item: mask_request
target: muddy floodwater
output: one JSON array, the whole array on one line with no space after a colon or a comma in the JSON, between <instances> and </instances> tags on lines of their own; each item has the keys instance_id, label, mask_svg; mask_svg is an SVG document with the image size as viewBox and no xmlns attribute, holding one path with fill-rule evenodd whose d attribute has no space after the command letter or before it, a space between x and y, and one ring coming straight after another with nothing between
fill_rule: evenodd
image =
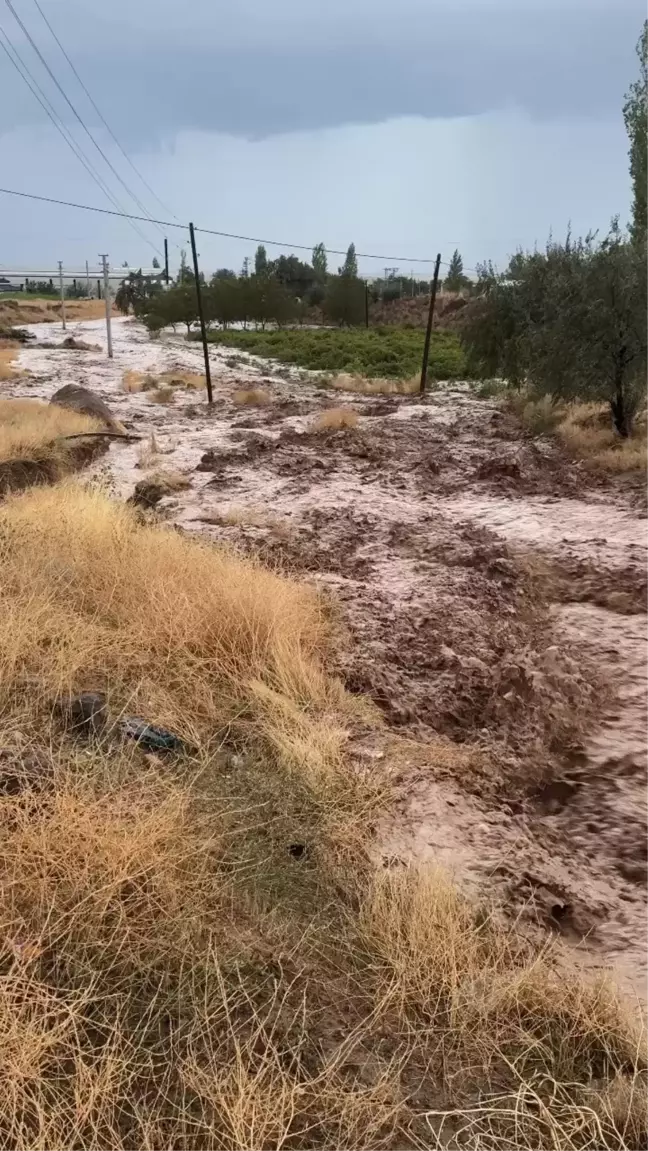
<instances>
[{"instance_id":1,"label":"muddy floodwater","mask_svg":"<svg viewBox=\"0 0 648 1151\"><path fill-rule=\"evenodd\" d=\"M537 935L559 936L588 970L613 971L625 988L643 997L646 972L646 522L638 492L620 481L595 484L581 465L568 462L551 442L527 440L495 402L476 399L466 384L440 385L425 398L362 396L325 390L314 376L226 349L212 348L215 405L208 411L203 393L178 389L170 404L153 403L149 392L125 393L123 372L202 371L201 349L171 334L153 343L134 321L114 322L115 359L106 360L101 322L73 324L71 333L100 346L98 351L66 351L38 346L58 337L52 325L33 325L38 341L20 352L20 365L30 374L3 385L3 394L47 398L64 383L81 383L95 390L142 442L115 445L91 475L120 498L129 498L150 468L185 472L191 486L156 503L158 513L185 531L236 546L319 584L343 626L345 638L336 668L350 689L371 696L385 721L382 733L353 732L349 752L362 770L388 773L396 799L377 836L377 851L388 867L426 858L444 864L469 893L493 902ZM358 413L356 428L322 433L312 427L318 411L342 404ZM237 404L236 390L261 387L271 401L260 407Z\"/></svg>"}]
</instances>

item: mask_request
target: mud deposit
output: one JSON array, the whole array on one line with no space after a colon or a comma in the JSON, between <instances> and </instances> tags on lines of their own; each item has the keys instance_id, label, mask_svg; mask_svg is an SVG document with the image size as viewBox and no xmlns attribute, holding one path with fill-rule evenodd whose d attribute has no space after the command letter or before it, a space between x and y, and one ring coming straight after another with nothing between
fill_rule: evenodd
<instances>
[{"instance_id":1,"label":"mud deposit","mask_svg":"<svg viewBox=\"0 0 648 1151\"><path fill-rule=\"evenodd\" d=\"M498 903L536 934L560 934L589 968L614 969L625 984L643 997L646 959L645 696L645 524L634 493L592 482L549 442L524 440L492 401L477 400L464 385L442 386L425 398L364 397L326 391L314 377L224 349L212 349L215 404L209 412L203 393L177 389L169 404L155 404L149 394L122 391L123 372L201 371L200 349L170 336L152 344L134 322L117 321L113 363L100 352L53 352L36 344L20 352L20 365L32 374L8 384L3 393L47 398L64 383L78 382L95 390L143 444L111 445L108 461L90 472L125 499L150 470L181 471L191 485L159 500L157 512L183 530L236 546L317 582L340 622L339 672L350 689L370 695L385 719L382 733L355 733L351 750L363 770L388 774L397 798L376 843L386 865L398 866L415 857L439 860L474 894ZM360 418L352 430L316 432L312 423L322 408L351 406ZM259 408L234 402L240 388L262 388L272 400ZM94 343L104 342L100 323L77 324L73 334ZM51 326L33 326L40 341L51 338Z\"/></svg>"}]
</instances>

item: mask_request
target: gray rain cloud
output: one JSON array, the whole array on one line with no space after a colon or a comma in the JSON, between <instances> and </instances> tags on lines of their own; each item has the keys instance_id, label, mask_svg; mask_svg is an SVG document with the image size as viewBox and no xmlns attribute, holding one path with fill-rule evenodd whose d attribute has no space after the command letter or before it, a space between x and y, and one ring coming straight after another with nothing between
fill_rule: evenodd
<instances>
[{"instance_id":1,"label":"gray rain cloud","mask_svg":"<svg viewBox=\"0 0 648 1151\"><path fill-rule=\"evenodd\" d=\"M519 108L533 118L602 117L617 112L633 66L633 50L643 14L640 0L564 0L560 3L532 0L404 0L399 5L379 0L331 0L327 3L257 0L225 4L218 0L196 0L191 5L169 0L113 0L107 13L87 0L45 0L47 18L64 41L82 76L110 107L112 125L133 148L146 147L186 128L257 138L276 133L310 130L352 123L375 123L401 115L444 119ZM40 122L45 116L3 57L0 79L0 128ZM16 0L20 14L54 66L65 67L31 0ZM5 9L1 23L27 61L34 63L31 51Z\"/></svg>"}]
</instances>

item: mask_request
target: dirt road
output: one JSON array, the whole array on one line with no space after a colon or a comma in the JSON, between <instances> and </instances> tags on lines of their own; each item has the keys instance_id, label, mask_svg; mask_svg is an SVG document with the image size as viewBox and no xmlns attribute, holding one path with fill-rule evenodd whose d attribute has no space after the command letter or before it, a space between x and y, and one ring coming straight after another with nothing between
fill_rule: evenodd
<instances>
[{"instance_id":1,"label":"dirt road","mask_svg":"<svg viewBox=\"0 0 648 1151\"><path fill-rule=\"evenodd\" d=\"M645 695L646 681L645 606L646 536L644 515L634 494L592 484L582 467L569 463L550 442L527 440L494 402L476 399L467 386L441 386L426 398L343 396L320 387L313 376L223 349L212 349L215 405L210 413L203 394L178 390L171 405L153 404L150 394L122 391L123 372L202 371L201 349L173 336L154 343L132 321L114 323L115 355L26 347L19 363L32 374L4 385L3 394L47 397L64 383L84 383L108 402L118 418L149 442L149 458L139 445L115 445L96 473L121 497L130 497L149 465L186 472L191 487L159 502L158 511L185 530L230 543L315 579L328 595L344 630L338 669L350 688L371 695L385 719L384 733L356 732L349 749L362 770L389 773L398 800L375 839L386 864L398 867L412 857L438 859L470 890L499 903L533 932L561 935L588 968L613 969L626 986L643 994L646 959ZM344 403L360 416L356 429L321 433L311 428L318 411ZM240 387L264 388L272 401L261 407L240 407L232 397ZM71 333L104 346L101 321L71 325ZM40 342L55 338L50 324L32 327Z\"/></svg>"}]
</instances>

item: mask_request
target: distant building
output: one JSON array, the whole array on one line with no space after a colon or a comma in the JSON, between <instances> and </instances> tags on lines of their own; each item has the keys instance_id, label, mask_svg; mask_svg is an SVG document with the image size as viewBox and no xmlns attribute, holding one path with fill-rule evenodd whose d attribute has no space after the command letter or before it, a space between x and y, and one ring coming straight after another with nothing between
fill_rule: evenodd
<instances>
[{"instance_id":1,"label":"distant building","mask_svg":"<svg viewBox=\"0 0 648 1151\"><path fill-rule=\"evenodd\" d=\"M0 277L0 292L15 292L16 290L21 290L22 285L17 289L15 285L11 281L5 277Z\"/></svg>"}]
</instances>

